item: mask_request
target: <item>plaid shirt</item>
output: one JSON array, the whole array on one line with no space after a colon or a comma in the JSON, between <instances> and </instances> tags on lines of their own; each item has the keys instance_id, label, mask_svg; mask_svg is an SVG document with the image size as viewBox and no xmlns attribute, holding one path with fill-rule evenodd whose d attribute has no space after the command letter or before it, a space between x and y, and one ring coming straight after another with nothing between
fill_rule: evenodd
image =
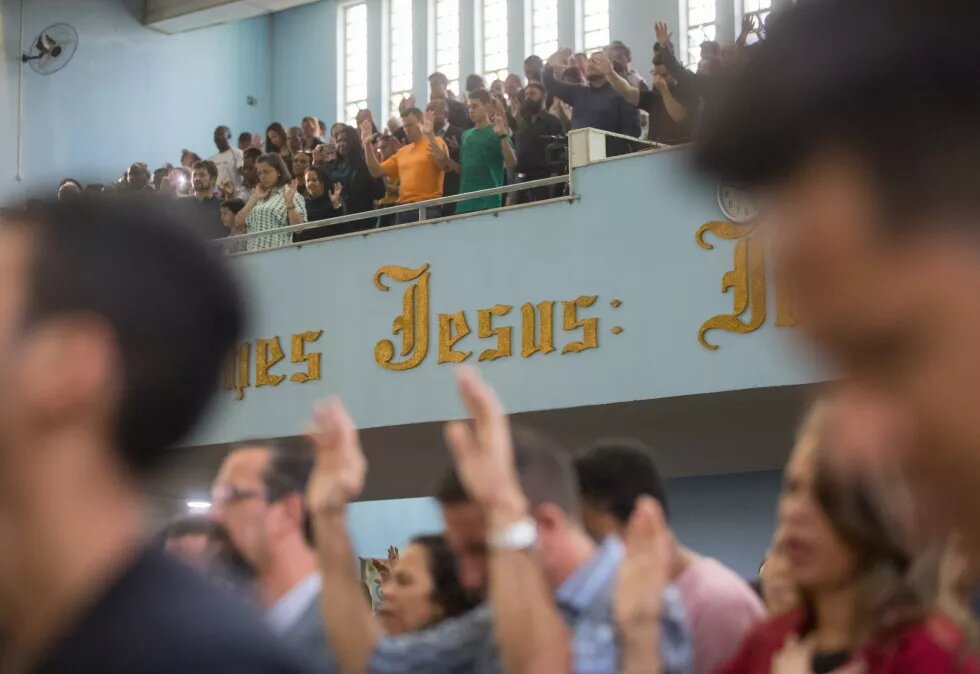
<instances>
[{"instance_id":1,"label":"plaid shirt","mask_svg":"<svg viewBox=\"0 0 980 674\"><path fill-rule=\"evenodd\" d=\"M275 187L266 198L258 201L246 217L246 229L247 233L266 231L289 226L290 222L283 187ZM292 242L292 233L253 238L246 241L246 247L248 251L267 249L287 245ZM294 200L294 204L300 216L300 222L306 222L307 218L305 198L297 192Z\"/></svg>"},{"instance_id":2,"label":"plaid shirt","mask_svg":"<svg viewBox=\"0 0 980 674\"><path fill-rule=\"evenodd\" d=\"M495 643L489 606L483 605L460 617L445 621L430 629L411 634L383 639L377 644L368 670L369 674L500 674L503 670ZM619 651L616 627L613 618L613 596L618 568L623 556L623 545L612 536L602 544L593 557L562 584L556 592L557 605L572 632L573 674L616 674L619 670ZM692 653L682 607L675 587L671 586L665 591L660 643L663 671L667 674L686 674L691 671Z\"/></svg>"}]
</instances>

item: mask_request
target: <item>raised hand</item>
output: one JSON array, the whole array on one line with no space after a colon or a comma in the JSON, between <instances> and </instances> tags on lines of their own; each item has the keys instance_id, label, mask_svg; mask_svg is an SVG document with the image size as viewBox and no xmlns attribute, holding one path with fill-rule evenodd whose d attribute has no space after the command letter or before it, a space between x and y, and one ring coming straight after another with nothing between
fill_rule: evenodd
<instances>
[{"instance_id":1,"label":"raised hand","mask_svg":"<svg viewBox=\"0 0 980 674\"><path fill-rule=\"evenodd\" d=\"M393 569L395 564L399 559L399 551L397 547L393 546L389 546L387 552L389 567Z\"/></svg>"},{"instance_id":2,"label":"raised hand","mask_svg":"<svg viewBox=\"0 0 980 674\"><path fill-rule=\"evenodd\" d=\"M235 188L233 183L231 180L227 180L221 184L220 188L222 195L223 199L229 199L234 197L235 192Z\"/></svg>"},{"instance_id":3,"label":"raised hand","mask_svg":"<svg viewBox=\"0 0 980 674\"><path fill-rule=\"evenodd\" d=\"M666 79L658 73L654 76L653 83L654 88L658 90L662 94L666 94L669 90L669 85Z\"/></svg>"},{"instance_id":4,"label":"raised hand","mask_svg":"<svg viewBox=\"0 0 980 674\"><path fill-rule=\"evenodd\" d=\"M491 526L500 525L499 519L494 522L496 514L504 516L509 520L515 521L523 517L526 509L526 500L520 486L514 463L514 452L509 421L493 389L482 381L475 369L462 365L457 371L457 383L459 396L472 419L472 424L462 421L448 422L445 427L445 437L452 454L457 475L470 497L490 515Z\"/></svg>"},{"instance_id":5,"label":"raised hand","mask_svg":"<svg viewBox=\"0 0 980 674\"><path fill-rule=\"evenodd\" d=\"M430 156L436 164L444 167L449 158L447 152L433 139L429 141L428 150Z\"/></svg>"},{"instance_id":6,"label":"raised hand","mask_svg":"<svg viewBox=\"0 0 980 674\"><path fill-rule=\"evenodd\" d=\"M360 122L359 127L361 139L363 143L368 143L372 141L374 137L374 131L372 121L365 119Z\"/></svg>"},{"instance_id":7,"label":"raised hand","mask_svg":"<svg viewBox=\"0 0 980 674\"><path fill-rule=\"evenodd\" d=\"M741 27L741 33L746 36L756 31L756 17L752 14L748 14L743 17Z\"/></svg>"},{"instance_id":8,"label":"raised hand","mask_svg":"<svg viewBox=\"0 0 980 674\"><path fill-rule=\"evenodd\" d=\"M661 506L656 500L648 496L640 496L637 501L627 527L625 538L625 556L620 566L614 599L615 620L621 630L632 629L658 623L660 619L664 589L669 581L670 557L670 537Z\"/></svg>"},{"instance_id":9,"label":"raised hand","mask_svg":"<svg viewBox=\"0 0 980 674\"><path fill-rule=\"evenodd\" d=\"M492 119L494 133L499 136L509 134L509 126L505 115L498 113Z\"/></svg>"},{"instance_id":10,"label":"raised hand","mask_svg":"<svg viewBox=\"0 0 980 674\"><path fill-rule=\"evenodd\" d=\"M561 48L547 59L547 65L553 68L563 68L567 66L569 58L571 57L573 53L571 49L567 48Z\"/></svg>"},{"instance_id":11,"label":"raised hand","mask_svg":"<svg viewBox=\"0 0 980 674\"><path fill-rule=\"evenodd\" d=\"M264 199L268 197L271 191L269 188L267 188L260 183L255 186L252 195L253 199Z\"/></svg>"},{"instance_id":12,"label":"raised hand","mask_svg":"<svg viewBox=\"0 0 980 674\"><path fill-rule=\"evenodd\" d=\"M604 75L607 76L614 71L613 64L606 54L600 52L596 52L591 56L590 60L595 67Z\"/></svg>"},{"instance_id":13,"label":"raised hand","mask_svg":"<svg viewBox=\"0 0 980 674\"><path fill-rule=\"evenodd\" d=\"M423 132L427 135L432 135L434 132L434 127L435 113L431 110L426 110L423 114L423 122L422 126Z\"/></svg>"},{"instance_id":14,"label":"raised hand","mask_svg":"<svg viewBox=\"0 0 980 674\"><path fill-rule=\"evenodd\" d=\"M314 420L307 433L314 445L315 463L307 488L307 504L313 514L328 515L342 512L346 505L360 495L364 485L367 463L359 442L358 434L350 417L338 398L333 398L317 405L314 410Z\"/></svg>"},{"instance_id":15,"label":"raised hand","mask_svg":"<svg viewBox=\"0 0 980 674\"><path fill-rule=\"evenodd\" d=\"M342 189L342 184L338 182L334 184L329 196L332 205L335 210L339 210L343 206Z\"/></svg>"},{"instance_id":16,"label":"raised hand","mask_svg":"<svg viewBox=\"0 0 980 674\"><path fill-rule=\"evenodd\" d=\"M296 197L299 183L298 180L293 179L285 188L284 191L284 199L286 203L287 207L293 204L295 197Z\"/></svg>"},{"instance_id":17,"label":"raised hand","mask_svg":"<svg viewBox=\"0 0 980 674\"><path fill-rule=\"evenodd\" d=\"M657 21L655 25L655 30L657 42L663 47L666 48L671 44L672 34L669 30L667 23L662 21Z\"/></svg>"}]
</instances>

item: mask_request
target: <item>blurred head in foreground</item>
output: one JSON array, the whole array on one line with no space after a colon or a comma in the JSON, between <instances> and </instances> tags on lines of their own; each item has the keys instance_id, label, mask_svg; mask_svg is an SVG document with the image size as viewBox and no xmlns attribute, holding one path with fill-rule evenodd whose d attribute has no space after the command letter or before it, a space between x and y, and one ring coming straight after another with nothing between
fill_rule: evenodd
<instances>
[{"instance_id":1,"label":"blurred head in foreground","mask_svg":"<svg viewBox=\"0 0 980 674\"><path fill-rule=\"evenodd\" d=\"M763 203L762 221L773 223L777 271L795 295L802 320L811 336L874 402L864 409L909 423L915 439L901 458L909 474L936 493L946 514L958 522L974 558L980 550L980 491L974 487L980 464L980 303L980 89L976 84L980 45L972 33L980 18L980 4L944 0L928 3L912 0L829 0L801 3L778 17L742 72L699 152L700 166L724 180L755 190ZM894 450L878 446L885 452L852 455L859 471L898 457Z\"/></svg>"},{"instance_id":2,"label":"blurred head in foreground","mask_svg":"<svg viewBox=\"0 0 980 674\"><path fill-rule=\"evenodd\" d=\"M216 387L220 364L239 334L243 318L238 290L218 257L167 208L138 196L83 200L36 204L26 211L8 211L0 222L0 528L5 542L0 560L0 630L29 653L49 621L56 621L88 583L101 584L126 563L143 541L139 510L139 480L164 459L167 451L192 429ZM48 605L39 600L31 579L46 586Z\"/></svg>"}]
</instances>

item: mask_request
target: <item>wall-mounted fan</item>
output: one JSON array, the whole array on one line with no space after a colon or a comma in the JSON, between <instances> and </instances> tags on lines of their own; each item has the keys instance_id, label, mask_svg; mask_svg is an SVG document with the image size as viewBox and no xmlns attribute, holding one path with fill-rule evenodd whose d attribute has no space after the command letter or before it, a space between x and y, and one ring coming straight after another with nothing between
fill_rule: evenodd
<instances>
[{"instance_id":1,"label":"wall-mounted fan","mask_svg":"<svg viewBox=\"0 0 980 674\"><path fill-rule=\"evenodd\" d=\"M59 23L48 27L40 33L34 41L28 53L22 55L22 61L29 64L34 71L43 75L51 74L61 69L70 61L76 50L78 42L78 36L76 31L71 25L64 23Z\"/></svg>"}]
</instances>

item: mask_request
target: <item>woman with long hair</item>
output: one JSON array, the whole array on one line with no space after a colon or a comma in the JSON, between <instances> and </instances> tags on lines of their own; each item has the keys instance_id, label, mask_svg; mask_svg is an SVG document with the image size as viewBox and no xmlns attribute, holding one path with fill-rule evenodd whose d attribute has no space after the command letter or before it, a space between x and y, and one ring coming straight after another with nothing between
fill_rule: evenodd
<instances>
[{"instance_id":1,"label":"woman with long hair","mask_svg":"<svg viewBox=\"0 0 980 674\"><path fill-rule=\"evenodd\" d=\"M306 222L306 201L297 193L298 181L292 180L281 155L267 153L257 159L255 165L259 181L244 208L235 215L236 234L269 231ZM251 251L277 247L289 244L292 240L292 233L286 233L248 239L246 243L246 250Z\"/></svg>"},{"instance_id":2,"label":"woman with long hair","mask_svg":"<svg viewBox=\"0 0 980 674\"><path fill-rule=\"evenodd\" d=\"M444 620L458 616L477 606L478 600L463 588L457 575L455 558L442 535L422 535L414 538L404 552L400 554L389 577L382 583L384 602L379 618L388 634L403 634L428 628Z\"/></svg>"},{"instance_id":3,"label":"woman with long hair","mask_svg":"<svg viewBox=\"0 0 980 674\"><path fill-rule=\"evenodd\" d=\"M344 215L344 206L340 183L331 183L328 168L322 165L310 167L304 174L306 189L305 195L307 214L307 222L314 222ZM342 233L339 229L345 227L347 223L313 228L294 233L293 241L309 241Z\"/></svg>"},{"instance_id":4,"label":"woman with long hair","mask_svg":"<svg viewBox=\"0 0 980 674\"><path fill-rule=\"evenodd\" d=\"M806 418L788 464L778 510L780 552L784 551L789 565L788 573L799 594L800 606L758 625L746 638L736 657L722 670L724 674L822 674L837 671L858 671L867 674L980 672L977 662L965 656L965 638L949 618L932 610L937 572L938 546L925 539L922 529L915 526L913 500L900 477L856 472L843 465L840 456L848 452L847 443L866 442L873 434L864 433L862 438L847 437L842 400L829 400L819 403Z\"/></svg>"},{"instance_id":5,"label":"woman with long hair","mask_svg":"<svg viewBox=\"0 0 980 674\"><path fill-rule=\"evenodd\" d=\"M353 127L345 125L335 129L333 140L336 147L336 158L330 166L330 181L341 185L346 210L349 214L366 212L374 209L375 201L383 197L385 192L383 180L374 178L368 169L359 135ZM343 233L371 229L376 226L376 218L367 218L346 224Z\"/></svg>"},{"instance_id":6,"label":"woman with long hair","mask_svg":"<svg viewBox=\"0 0 980 674\"><path fill-rule=\"evenodd\" d=\"M282 156L290 156L288 144L288 135L286 130L282 124L278 122L273 122L266 128L265 153L270 154L276 154Z\"/></svg>"}]
</instances>

